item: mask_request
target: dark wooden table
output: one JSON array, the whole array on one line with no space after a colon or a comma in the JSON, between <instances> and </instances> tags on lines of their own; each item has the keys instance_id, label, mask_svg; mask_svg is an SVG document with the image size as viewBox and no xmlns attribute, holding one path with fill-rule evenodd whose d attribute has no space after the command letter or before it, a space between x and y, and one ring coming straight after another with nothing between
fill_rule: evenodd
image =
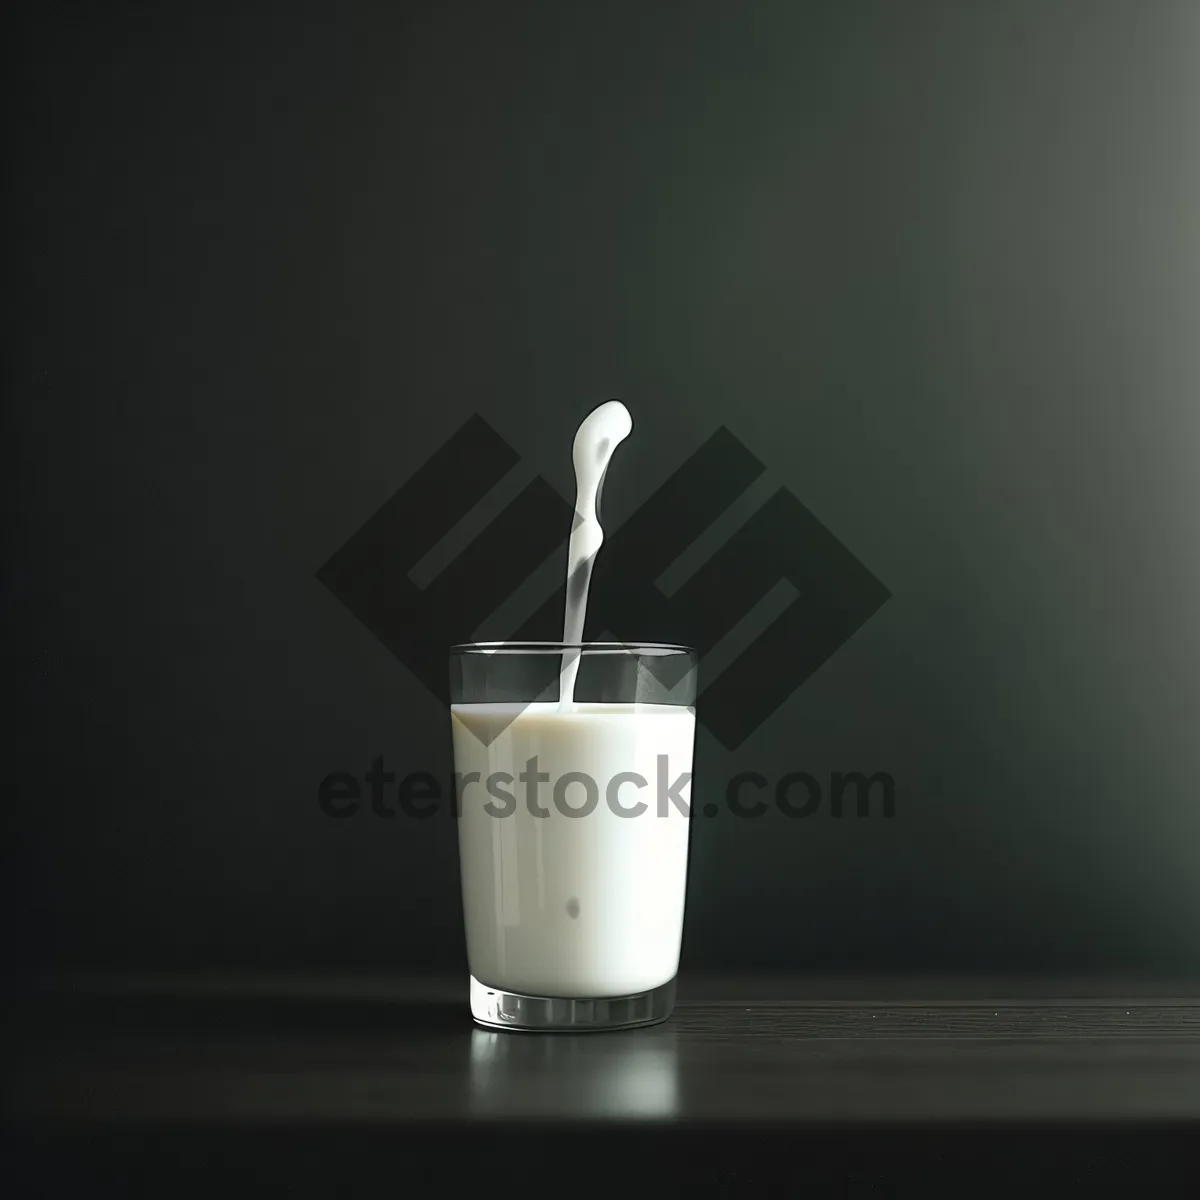
<instances>
[{"instance_id":1,"label":"dark wooden table","mask_svg":"<svg viewBox=\"0 0 1200 1200\"><path fill-rule=\"evenodd\" d=\"M119 1181L126 1190L176 1194L190 1183L200 1192L257 1178L272 1192L331 1194L352 1178L500 1183L550 1171L563 1193L591 1185L736 1193L781 1180L866 1188L943 1176L980 1190L1043 1182L1110 1186L1116 1181L1194 1190L1200 1158L1200 1004L1190 987L1140 984L771 980L683 981L675 1018L662 1026L624 1033L535 1035L486 1031L469 1022L463 985L431 981L168 978L41 980L10 996L4 1106L11 1152L27 1160L26 1177L50 1194L75 1175Z\"/></svg>"}]
</instances>

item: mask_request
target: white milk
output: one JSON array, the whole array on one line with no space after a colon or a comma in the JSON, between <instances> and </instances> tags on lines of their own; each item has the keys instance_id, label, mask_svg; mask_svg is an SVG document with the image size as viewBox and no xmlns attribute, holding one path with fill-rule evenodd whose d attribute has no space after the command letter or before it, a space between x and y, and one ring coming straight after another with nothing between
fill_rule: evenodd
<instances>
[{"instance_id":1,"label":"white milk","mask_svg":"<svg viewBox=\"0 0 1200 1200\"><path fill-rule=\"evenodd\" d=\"M580 651L563 650L558 703L452 705L455 768L461 779L459 831L465 922L471 975L486 987L534 996L580 998L618 997L654 989L672 980L677 970L683 921L695 711L679 706L577 703L574 698ZM633 429L629 412L618 400L596 408L579 427L572 447L578 495L570 539L563 643L569 647L583 642L588 589L594 560L604 540L599 511L601 487L614 449ZM625 772L640 776L645 786L616 778ZM589 777L592 796L582 782L567 780L576 773ZM621 815L640 803L646 807L635 814ZM531 770L543 778L520 778Z\"/></svg>"},{"instance_id":2,"label":"white milk","mask_svg":"<svg viewBox=\"0 0 1200 1200\"><path fill-rule=\"evenodd\" d=\"M671 981L677 970L683 922L689 818L666 794L682 773L687 781L674 792L690 807L694 709L661 705L577 704L568 712L552 702L529 705L456 704L452 709L455 765L462 778L459 830L466 935L470 973L485 986L534 996L615 997L649 990ZM555 784L565 806L581 809L589 798L583 784L562 782L570 772L583 772L596 783L597 806L583 816L566 816L554 803ZM648 786L617 782L615 799L625 810L644 802L639 816L621 816L608 805L609 785L624 771L642 776ZM550 777L548 781L519 779L536 756L534 770ZM512 801L488 795L489 778L495 791L512 794ZM504 772L515 782L494 778Z\"/></svg>"}]
</instances>

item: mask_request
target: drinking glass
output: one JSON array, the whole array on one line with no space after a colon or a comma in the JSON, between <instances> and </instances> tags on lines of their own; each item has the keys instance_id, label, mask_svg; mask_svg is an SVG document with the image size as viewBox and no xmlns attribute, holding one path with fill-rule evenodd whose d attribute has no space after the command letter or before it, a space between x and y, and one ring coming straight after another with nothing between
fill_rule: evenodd
<instances>
[{"instance_id":1,"label":"drinking glass","mask_svg":"<svg viewBox=\"0 0 1200 1200\"><path fill-rule=\"evenodd\" d=\"M483 1026L523 1030L600 1030L654 1024L671 1016L684 918L695 716L696 654L689 647L659 644L523 642L464 644L450 651L451 710L462 887L472 1015Z\"/></svg>"}]
</instances>

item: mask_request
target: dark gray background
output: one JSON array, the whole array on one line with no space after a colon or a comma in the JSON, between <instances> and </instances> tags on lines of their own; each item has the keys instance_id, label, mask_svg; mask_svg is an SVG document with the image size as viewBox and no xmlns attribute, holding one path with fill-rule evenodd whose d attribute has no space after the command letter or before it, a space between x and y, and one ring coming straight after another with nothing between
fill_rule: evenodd
<instances>
[{"instance_id":1,"label":"dark gray background","mask_svg":"<svg viewBox=\"0 0 1200 1200\"><path fill-rule=\"evenodd\" d=\"M453 822L326 818L316 804L319 779L333 770L450 770L446 714L314 579L314 571L474 411L567 495L573 428L594 403L619 395L636 420L605 487L606 520L615 526L723 422L891 589L894 599L734 755L700 736L695 799L716 799L734 770L890 771L898 783L895 820L697 820L684 954L687 967L1162 971L1199 967L1200 417L1200 5L1190 1L1022 3L331 5L21 6L9 15L7 256L19 305L9 328L8 612L15 692L7 881L17 961L117 965L463 966ZM528 593L557 581L557 558Z\"/></svg>"}]
</instances>

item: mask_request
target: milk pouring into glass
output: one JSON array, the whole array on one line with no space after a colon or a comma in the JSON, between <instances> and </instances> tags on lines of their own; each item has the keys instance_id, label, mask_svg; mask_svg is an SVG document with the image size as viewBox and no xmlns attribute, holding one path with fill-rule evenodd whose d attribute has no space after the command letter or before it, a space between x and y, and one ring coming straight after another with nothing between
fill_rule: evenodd
<instances>
[{"instance_id":1,"label":"milk pouring into glass","mask_svg":"<svg viewBox=\"0 0 1200 1200\"><path fill-rule=\"evenodd\" d=\"M579 428L572 447L577 486L576 517L570 538L563 642L458 645L451 652L451 716L459 801L460 862L473 1017L484 1025L519 1029L601 1029L653 1023L670 1015L683 925L694 729L695 654L684 646L584 643L583 632L591 569L603 541L598 502L608 462L633 426L625 405L613 400L594 410Z\"/></svg>"}]
</instances>

